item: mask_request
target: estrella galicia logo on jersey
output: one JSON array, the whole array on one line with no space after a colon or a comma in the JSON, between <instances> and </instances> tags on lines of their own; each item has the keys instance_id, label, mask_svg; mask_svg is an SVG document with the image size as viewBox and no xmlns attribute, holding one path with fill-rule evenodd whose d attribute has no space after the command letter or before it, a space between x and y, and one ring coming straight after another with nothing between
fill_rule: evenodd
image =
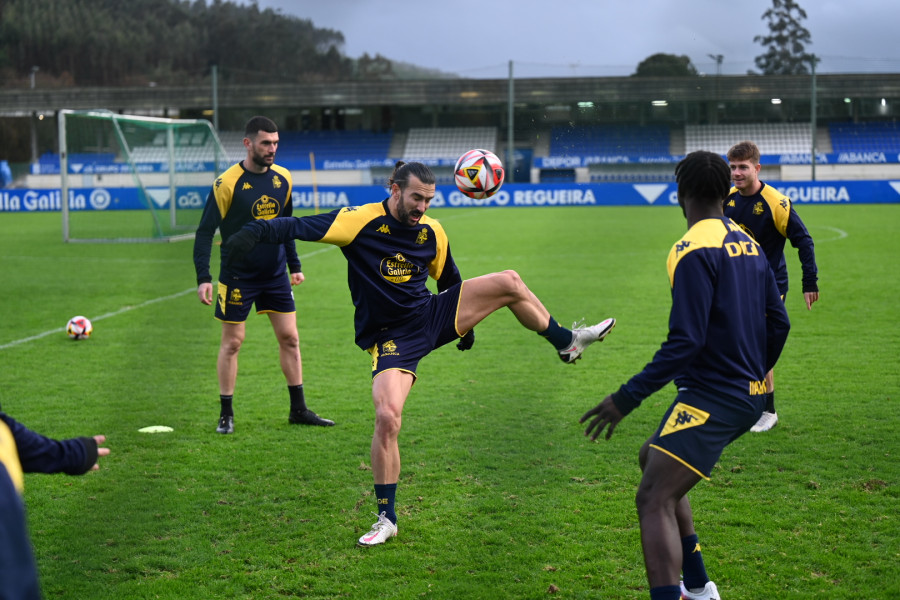
<instances>
[{"instance_id":1,"label":"estrella galicia logo on jersey","mask_svg":"<svg viewBox=\"0 0 900 600\"><path fill-rule=\"evenodd\" d=\"M709 419L710 413L680 402L675 405L660 434L660 437L673 433L704 424Z\"/></svg>"},{"instance_id":2,"label":"estrella galicia logo on jersey","mask_svg":"<svg viewBox=\"0 0 900 600\"><path fill-rule=\"evenodd\" d=\"M272 183L275 189L280 189L282 185L282 182L280 178L276 175L272 177Z\"/></svg>"},{"instance_id":3,"label":"estrella galicia logo on jersey","mask_svg":"<svg viewBox=\"0 0 900 600\"><path fill-rule=\"evenodd\" d=\"M251 184L248 182L244 182L242 189L243 190L253 189Z\"/></svg>"},{"instance_id":4,"label":"estrella galicia logo on jersey","mask_svg":"<svg viewBox=\"0 0 900 600\"><path fill-rule=\"evenodd\" d=\"M382 355L397 355L397 346L393 340L389 340L382 344Z\"/></svg>"},{"instance_id":5,"label":"estrella galicia logo on jersey","mask_svg":"<svg viewBox=\"0 0 900 600\"><path fill-rule=\"evenodd\" d=\"M423 245L428 239L428 234L427 229L424 228L420 230L415 243L418 245Z\"/></svg>"},{"instance_id":6,"label":"estrella galicia logo on jersey","mask_svg":"<svg viewBox=\"0 0 900 600\"><path fill-rule=\"evenodd\" d=\"M398 253L396 255L383 259L381 265L381 275L388 281L394 283L403 283L408 281L418 272L418 268L415 264L408 262L402 254Z\"/></svg>"},{"instance_id":7,"label":"estrella galicia logo on jersey","mask_svg":"<svg viewBox=\"0 0 900 600\"><path fill-rule=\"evenodd\" d=\"M764 210L763 203L761 202L757 202L754 206L753 210L753 214L758 216L759 215L763 214Z\"/></svg>"},{"instance_id":8,"label":"estrella galicia logo on jersey","mask_svg":"<svg viewBox=\"0 0 900 600\"><path fill-rule=\"evenodd\" d=\"M690 246L691 242L686 240L683 240L678 243L675 248L676 252L676 254L680 253L686 250Z\"/></svg>"},{"instance_id":9,"label":"estrella galicia logo on jersey","mask_svg":"<svg viewBox=\"0 0 900 600\"><path fill-rule=\"evenodd\" d=\"M375 231L386 234L390 235L391 233L390 229L387 224L383 224Z\"/></svg>"},{"instance_id":10,"label":"estrella galicia logo on jersey","mask_svg":"<svg viewBox=\"0 0 900 600\"><path fill-rule=\"evenodd\" d=\"M255 201L251 208L251 213L254 219L261 220L268 220L277 217L281 208L277 200L267 195L263 195Z\"/></svg>"}]
</instances>

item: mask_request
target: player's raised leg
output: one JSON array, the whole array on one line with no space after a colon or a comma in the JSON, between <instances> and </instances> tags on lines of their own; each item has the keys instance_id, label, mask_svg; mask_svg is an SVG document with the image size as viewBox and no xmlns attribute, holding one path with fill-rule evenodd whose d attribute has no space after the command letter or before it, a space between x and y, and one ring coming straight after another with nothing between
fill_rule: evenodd
<instances>
[{"instance_id":1,"label":"player's raised leg","mask_svg":"<svg viewBox=\"0 0 900 600\"><path fill-rule=\"evenodd\" d=\"M504 307L508 307L523 326L544 336L557 350L560 357L564 362L573 363L579 358L587 346L597 341L602 341L615 325L615 319L610 318L590 327L569 329L560 326L536 296L524 283L518 274L513 269L469 279L462 283L457 321L458 331L466 333L490 314Z\"/></svg>"}]
</instances>

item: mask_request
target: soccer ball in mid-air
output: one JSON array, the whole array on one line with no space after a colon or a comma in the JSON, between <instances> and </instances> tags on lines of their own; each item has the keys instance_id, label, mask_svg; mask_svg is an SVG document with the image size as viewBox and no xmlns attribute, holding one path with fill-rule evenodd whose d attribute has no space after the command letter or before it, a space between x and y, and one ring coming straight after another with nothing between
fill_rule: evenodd
<instances>
[{"instance_id":1,"label":"soccer ball in mid-air","mask_svg":"<svg viewBox=\"0 0 900 600\"><path fill-rule=\"evenodd\" d=\"M92 332L92 324L90 320L83 316L75 316L68 321L66 328L66 330L68 337L74 340L79 340L89 338Z\"/></svg>"},{"instance_id":2,"label":"soccer ball in mid-air","mask_svg":"<svg viewBox=\"0 0 900 600\"><path fill-rule=\"evenodd\" d=\"M467 152L460 157L455 167L454 176L457 187L464 194L475 199L482 199L490 197L496 193L501 187L505 177L504 168L499 158L493 153L487 150L475 149Z\"/></svg>"}]
</instances>

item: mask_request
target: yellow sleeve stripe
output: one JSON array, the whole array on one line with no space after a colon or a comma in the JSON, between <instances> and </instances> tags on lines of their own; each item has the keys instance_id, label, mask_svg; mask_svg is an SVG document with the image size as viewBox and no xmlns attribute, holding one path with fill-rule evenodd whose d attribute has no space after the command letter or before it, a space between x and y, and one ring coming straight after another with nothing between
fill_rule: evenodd
<instances>
[{"instance_id":1,"label":"yellow sleeve stripe","mask_svg":"<svg viewBox=\"0 0 900 600\"><path fill-rule=\"evenodd\" d=\"M382 203L371 203L358 208L346 207L340 210L328 230L320 241L342 247L352 242L363 228L371 221L386 214Z\"/></svg>"},{"instance_id":2,"label":"yellow sleeve stripe","mask_svg":"<svg viewBox=\"0 0 900 600\"><path fill-rule=\"evenodd\" d=\"M224 219L230 208L234 190L237 181L243 173L243 170L239 164L235 164L223 173L214 183L214 194L221 218Z\"/></svg>"},{"instance_id":3,"label":"yellow sleeve stripe","mask_svg":"<svg viewBox=\"0 0 900 600\"><path fill-rule=\"evenodd\" d=\"M273 164L270 168L280 175L287 183L288 187L286 197L286 205L291 203L292 179L291 172L287 169L277 164Z\"/></svg>"},{"instance_id":4,"label":"yellow sleeve stripe","mask_svg":"<svg viewBox=\"0 0 900 600\"><path fill-rule=\"evenodd\" d=\"M0 462L6 469L16 489L21 494L24 488L24 478L15 440L11 431L4 421L0 421Z\"/></svg>"},{"instance_id":5,"label":"yellow sleeve stripe","mask_svg":"<svg viewBox=\"0 0 900 600\"><path fill-rule=\"evenodd\" d=\"M430 226L435 235L436 251L435 257L429 264L429 275L435 280L439 278L443 272L447 257L448 242L448 238L442 226L436 219L423 216L421 220L421 224Z\"/></svg>"},{"instance_id":6,"label":"yellow sleeve stripe","mask_svg":"<svg viewBox=\"0 0 900 600\"><path fill-rule=\"evenodd\" d=\"M791 206L791 200L767 184L762 191L761 195L768 205L773 216L774 225L781 235L787 237L786 230L790 214Z\"/></svg>"},{"instance_id":7,"label":"yellow sleeve stripe","mask_svg":"<svg viewBox=\"0 0 900 600\"><path fill-rule=\"evenodd\" d=\"M675 270L680 260L694 250L705 248L721 248L727 231L723 222L718 219L706 219L695 224L671 249L667 261L667 267L670 285L674 285L674 276ZM740 227L730 221L728 228L734 231L741 231Z\"/></svg>"}]
</instances>

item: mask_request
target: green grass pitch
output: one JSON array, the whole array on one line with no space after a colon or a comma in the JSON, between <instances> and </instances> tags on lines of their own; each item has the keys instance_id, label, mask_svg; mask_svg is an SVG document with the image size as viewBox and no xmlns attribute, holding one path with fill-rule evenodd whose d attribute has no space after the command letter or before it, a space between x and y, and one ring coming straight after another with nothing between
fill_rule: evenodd
<instances>
[{"instance_id":1,"label":"green grass pitch","mask_svg":"<svg viewBox=\"0 0 900 600\"><path fill-rule=\"evenodd\" d=\"M520 327L508 311L492 315L478 327L475 348L462 354L451 344L424 359L406 407L400 441L403 466L398 492L399 536L381 548L359 549L354 542L375 521L369 453L373 421L368 356L353 345L352 311L343 256L332 246L298 244L307 280L296 292L305 384L311 408L339 423L328 429L288 426L288 399L268 319L250 316L235 396L236 434L217 436L218 395L215 372L220 327L196 296L190 243L101 245L61 243L59 214L0 214L0 298L0 405L34 430L59 438L106 433L112 454L101 460L101 470L82 477L27 475L25 492L29 523L46 598L184 599L189 598L646 598L647 590L633 498L639 476L636 453L675 394L669 385L623 421L610 441L588 442L577 418L647 363L666 335L670 299L665 267L667 252L686 227L679 209L668 207L433 209L450 236L452 250L464 277L515 268L561 323L617 317L616 330L574 366L561 363L548 343ZM808 312L803 305L797 251L787 248L793 287L787 298L793 330L775 374L780 425L768 434L746 434L727 449L710 482L701 482L690 495L709 573L726 599L900 598L900 436L900 328L896 322L900 289L900 205L798 206L816 244L822 299ZM77 313L94 319L93 338L70 342L61 329ZM169 425L172 434L139 434L148 425Z\"/></svg>"}]
</instances>

